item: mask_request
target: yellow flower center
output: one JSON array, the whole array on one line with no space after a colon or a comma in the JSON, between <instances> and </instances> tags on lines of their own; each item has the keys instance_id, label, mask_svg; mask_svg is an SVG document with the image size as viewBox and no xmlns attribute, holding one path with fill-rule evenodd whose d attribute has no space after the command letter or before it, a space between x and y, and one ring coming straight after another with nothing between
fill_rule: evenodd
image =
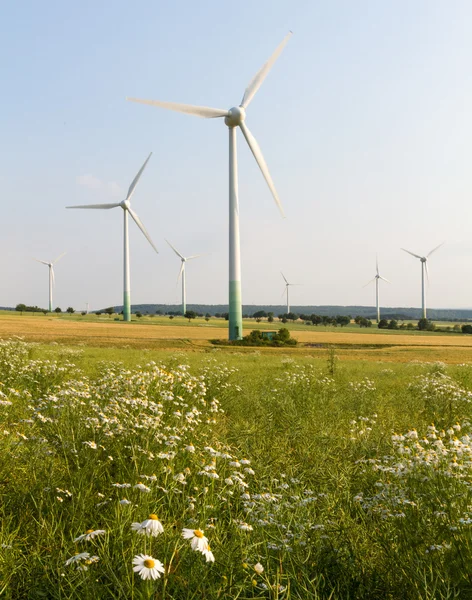
<instances>
[{"instance_id":1,"label":"yellow flower center","mask_svg":"<svg viewBox=\"0 0 472 600\"><path fill-rule=\"evenodd\" d=\"M203 538L204 536L203 532L200 530L194 530L193 532L195 537L199 538Z\"/></svg>"},{"instance_id":2,"label":"yellow flower center","mask_svg":"<svg viewBox=\"0 0 472 600\"><path fill-rule=\"evenodd\" d=\"M159 520L156 514L150 514L149 517L150 520L157 520L155 521Z\"/></svg>"},{"instance_id":3,"label":"yellow flower center","mask_svg":"<svg viewBox=\"0 0 472 600\"><path fill-rule=\"evenodd\" d=\"M94 532L94 530L92 529L90 529L86 531L86 534L90 534Z\"/></svg>"},{"instance_id":4,"label":"yellow flower center","mask_svg":"<svg viewBox=\"0 0 472 600\"><path fill-rule=\"evenodd\" d=\"M146 568L150 569L154 568L155 564L155 561L151 559L147 559L143 561L145 562L143 563Z\"/></svg>"}]
</instances>

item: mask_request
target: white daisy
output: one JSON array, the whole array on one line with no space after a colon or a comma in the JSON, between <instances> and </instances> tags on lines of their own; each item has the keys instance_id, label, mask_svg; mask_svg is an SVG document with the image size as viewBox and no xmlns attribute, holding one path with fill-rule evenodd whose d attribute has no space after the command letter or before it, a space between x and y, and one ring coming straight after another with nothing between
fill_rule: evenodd
<instances>
[{"instance_id":1,"label":"white daisy","mask_svg":"<svg viewBox=\"0 0 472 600\"><path fill-rule=\"evenodd\" d=\"M88 541L99 535L103 535L107 532L104 530L95 530L91 529L86 531L86 533L81 535L74 539L74 542L84 541L82 540Z\"/></svg>"},{"instance_id":2,"label":"white daisy","mask_svg":"<svg viewBox=\"0 0 472 600\"><path fill-rule=\"evenodd\" d=\"M143 483L140 482L133 487L136 489L138 489L143 492L150 492L151 490L151 489L143 484Z\"/></svg>"},{"instance_id":3,"label":"white daisy","mask_svg":"<svg viewBox=\"0 0 472 600\"><path fill-rule=\"evenodd\" d=\"M132 523L131 528L139 534L144 534L155 537L164 532L164 528L158 518L155 514L151 514L148 519L147 519L141 523Z\"/></svg>"},{"instance_id":4,"label":"white daisy","mask_svg":"<svg viewBox=\"0 0 472 600\"><path fill-rule=\"evenodd\" d=\"M259 562L254 565L254 571L259 575L261 575L263 573L264 569L262 565Z\"/></svg>"},{"instance_id":5,"label":"white daisy","mask_svg":"<svg viewBox=\"0 0 472 600\"><path fill-rule=\"evenodd\" d=\"M125 498L124 498L118 502L122 505L127 505L131 504L131 502Z\"/></svg>"},{"instance_id":6,"label":"white daisy","mask_svg":"<svg viewBox=\"0 0 472 600\"><path fill-rule=\"evenodd\" d=\"M135 556L132 562L134 566L133 571L137 572L143 580L150 579L157 579L161 577L161 573L166 573L163 564L158 560L148 555L139 554Z\"/></svg>"},{"instance_id":7,"label":"white daisy","mask_svg":"<svg viewBox=\"0 0 472 600\"><path fill-rule=\"evenodd\" d=\"M90 554L88 552L84 552L82 553L78 553L73 556L70 558L65 562L65 566L79 562L83 560L86 560L90 558Z\"/></svg>"},{"instance_id":8,"label":"white daisy","mask_svg":"<svg viewBox=\"0 0 472 600\"><path fill-rule=\"evenodd\" d=\"M182 538L191 540L191 546L192 550L202 552L208 549L208 539L204 536L204 532L198 529L195 530L183 528L182 533Z\"/></svg>"},{"instance_id":9,"label":"white daisy","mask_svg":"<svg viewBox=\"0 0 472 600\"><path fill-rule=\"evenodd\" d=\"M205 556L206 562L215 562L215 559L213 554L209 545L206 546L208 547L200 552Z\"/></svg>"}]
</instances>

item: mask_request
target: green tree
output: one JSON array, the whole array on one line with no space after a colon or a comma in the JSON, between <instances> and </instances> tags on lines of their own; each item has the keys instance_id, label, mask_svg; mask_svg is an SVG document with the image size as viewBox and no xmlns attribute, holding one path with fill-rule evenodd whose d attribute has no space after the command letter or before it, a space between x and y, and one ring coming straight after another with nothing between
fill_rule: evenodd
<instances>
[{"instance_id":1,"label":"green tree","mask_svg":"<svg viewBox=\"0 0 472 600\"><path fill-rule=\"evenodd\" d=\"M381 329L387 329L389 324L387 320L388 319L380 319L379 323L378 324L378 328Z\"/></svg>"},{"instance_id":2,"label":"green tree","mask_svg":"<svg viewBox=\"0 0 472 600\"><path fill-rule=\"evenodd\" d=\"M27 308L25 304L21 303L22 304L18 304L15 308L15 310L20 312L23 313Z\"/></svg>"},{"instance_id":3,"label":"green tree","mask_svg":"<svg viewBox=\"0 0 472 600\"><path fill-rule=\"evenodd\" d=\"M392 319L388 324L388 329L398 329L398 322L396 320Z\"/></svg>"},{"instance_id":4,"label":"green tree","mask_svg":"<svg viewBox=\"0 0 472 600\"><path fill-rule=\"evenodd\" d=\"M435 330L435 326L433 322L428 319L425 318L421 318L418 322L417 328L421 331L433 331Z\"/></svg>"},{"instance_id":5,"label":"green tree","mask_svg":"<svg viewBox=\"0 0 472 600\"><path fill-rule=\"evenodd\" d=\"M60 307L56 307L55 310L56 313L61 313L62 311Z\"/></svg>"},{"instance_id":6,"label":"green tree","mask_svg":"<svg viewBox=\"0 0 472 600\"><path fill-rule=\"evenodd\" d=\"M272 312L268 312L267 314L267 318L268 322L272 323L274 320L274 313Z\"/></svg>"},{"instance_id":7,"label":"green tree","mask_svg":"<svg viewBox=\"0 0 472 600\"><path fill-rule=\"evenodd\" d=\"M72 307L68 307L66 310L67 313L72 314L75 312L74 308Z\"/></svg>"},{"instance_id":8,"label":"green tree","mask_svg":"<svg viewBox=\"0 0 472 600\"><path fill-rule=\"evenodd\" d=\"M472 334L472 325L468 324L463 324L461 330L462 328L462 333L467 334Z\"/></svg>"},{"instance_id":9,"label":"green tree","mask_svg":"<svg viewBox=\"0 0 472 600\"><path fill-rule=\"evenodd\" d=\"M114 307L109 307L104 310L104 313L110 316L112 316L113 315L115 311Z\"/></svg>"},{"instance_id":10,"label":"green tree","mask_svg":"<svg viewBox=\"0 0 472 600\"><path fill-rule=\"evenodd\" d=\"M195 311L189 310L187 310L184 316L189 320L189 322L193 319L195 319L197 315Z\"/></svg>"}]
</instances>

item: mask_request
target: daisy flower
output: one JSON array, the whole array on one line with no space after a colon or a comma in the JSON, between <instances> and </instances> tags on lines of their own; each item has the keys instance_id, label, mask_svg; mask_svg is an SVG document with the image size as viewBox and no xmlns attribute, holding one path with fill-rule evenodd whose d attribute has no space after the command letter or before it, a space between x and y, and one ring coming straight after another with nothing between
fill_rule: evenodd
<instances>
[{"instance_id":1,"label":"daisy flower","mask_svg":"<svg viewBox=\"0 0 472 600\"><path fill-rule=\"evenodd\" d=\"M90 554L88 552L84 552L82 553L78 553L73 556L70 558L65 562L65 566L79 562L83 560L86 560L90 558Z\"/></svg>"},{"instance_id":2,"label":"daisy flower","mask_svg":"<svg viewBox=\"0 0 472 600\"><path fill-rule=\"evenodd\" d=\"M143 580L150 579L154 580L160 578L161 573L166 573L163 564L158 560L148 555L139 554L135 556L132 562L134 566L133 571L138 573Z\"/></svg>"},{"instance_id":3,"label":"daisy flower","mask_svg":"<svg viewBox=\"0 0 472 600\"><path fill-rule=\"evenodd\" d=\"M264 569L262 565L259 562L254 565L254 571L259 575L261 575L263 573Z\"/></svg>"},{"instance_id":4,"label":"daisy flower","mask_svg":"<svg viewBox=\"0 0 472 600\"><path fill-rule=\"evenodd\" d=\"M158 518L155 514L151 514L148 519L145 520L141 523L132 523L131 528L139 534L154 536L154 537L164 532L164 528Z\"/></svg>"},{"instance_id":5,"label":"daisy flower","mask_svg":"<svg viewBox=\"0 0 472 600\"><path fill-rule=\"evenodd\" d=\"M206 562L215 562L215 559L213 554L209 545L206 546L208 547L200 552L205 556Z\"/></svg>"},{"instance_id":6,"label":"daisy flower","mask_svg":"<svg viewBox=\"0 0 472 600\"><path fill-rule=\"evenodd\" d=\"M143 492L149 492L152 490L144 484L140 482L133 487L136 489L138 489Z\"/></svg>"},{"instance_id":7,"label":"daisy flower","mask_svg":"<svg viewBox=\"0 0 472 600\"><path fill-rule=\"evenodd\" d=\"M74 542L84 541L88 541L92 539L97 536L103 535L107 532L104 530L96 530L90 529L86 531L86 533L81 535L74 539Z\"/></svg>"},{"instance_id":8,"label":"daisy flower","mask_svg":"<svg viewBox=\"0 0 472 600\"><path fill-rule=\"evenodd\" d=\"M198 529L194 530L185 528L183 528L182 533L182 538L191 540L191 546L192 550L202 552L208 549L208 539L204 536L204 532Z\"/></svg>"}]
</instances>

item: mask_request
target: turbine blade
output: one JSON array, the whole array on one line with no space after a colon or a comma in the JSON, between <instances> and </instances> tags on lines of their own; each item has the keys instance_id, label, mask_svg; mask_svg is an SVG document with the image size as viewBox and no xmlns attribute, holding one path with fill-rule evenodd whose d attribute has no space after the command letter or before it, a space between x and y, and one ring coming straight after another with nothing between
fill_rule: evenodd
<instances>
[{"instance_id":1,"label":"turbine blade","mask_svg":"<svg viewBox=\"0 0 472 600\"><path fill-rule=\"evenodd\" d=\"M53 266L51 263L50 268L51 273L52 281L53 286L55 286L55 276Z\"/></svg>"},{"instance_id":2,"label":"turbine blade","mask_svg":"<svg viewBox=\"0 0 472 600\"><path fill-rule=\"evenodd\" d=\"M378 260L378 256L376 253L376 272L378 276L379 274Z\"/></svg>"},{"instance_id":3,"label":"turbine blade","mask_svg":"<svg viewBox=\"0 0 472 600\"><path fill-rule=\"evenodd\" d=\"M246 108L250 103L277 59L280 55L291 36L292 32L290 31L276 49L272 55L251 80L245 92L241 102L242 107Z\"/></svg>"},{"instance_id":4,"label":"turbine blade","mask_svg":"<svg viewBox=\"0 0 472 600\"><path fill-rule=\"evenodd\" d=\"M414 253L413 253L410 251L403 248L401 248L402 250L419 259L423 258L422 257Z\"/></svg>"},{"instance_id":5,"label":"turbine blade","mask_svg":"<svg viewBox=\"0 0 472 600\"><path fill-rule=\"evenodd\" d=\"M178 256L183 260L185 260L185 257L181 255L173 245L166 239L165 240L167 243L173 250L176 254Z\"/></svg>"},{"instance_id":6,"label":"turbine blade","mask_svg":"<svg viewBox=\"0 0 472 600\"><path fill-rule=\"evenodd\" d=\"M281 273L281 274L287 285L288 285L288 281L282 272Z\"/></svg>"},{"instance_id":7,"label":"turbine blade","mask_svg":"<svg viewBox=\"0 0 472 600\"><path fill-rule=\"evenodd\" d=\"M242 120L240 127L247 142L265 179L275 201L283 217L285 217L283 209L266 163L259 146L256 140L249 130L246 124Z\"/></svg>"},{"instance_id":8,"label":"turbine blade","mask_svg":"<svg viewBox=\"0 0 472 600\"><path fill-rule=\"evenodd\" d=\"M281 295L282 298L286 293L287 288L285 287Z\"/></svg>"},{"instance_id":9,"label":"turbine blade","mask_svg":"<svg viewBox=\"0 0 472 600\"><path fill-rule=\"evenodd\" d=\"M368 283L363 286L363 288L367 287L368 286L373 282L374 282L376 278L374 277L373 279L368 282Z\"/></svg>"},{"instance_id":10,"label":"turbine blade","mask_svg":"<svg viewBox=\"0 0 472 600\"><path fill-rule=\"evenodd\" d=\"M67 252L63 252L60 256L53 261L51 262L54 264L55 264L62 258L67 254Z\"/></svg>"},{"instance_id":11,"label":"turbine blade","mask_svg":"<svg viewBox=\"0 0 472 600\"><path fill-rule=\"evenodd\" d=\"M428 285L430 284L429 273L427 263L426 261L424 264L426 276L427 281Z\"/></svg>"},{"instance_id":12,"label":"turbine blade","mask_svg":"<svg viewBox=\"0 0 472 600\"><path fill-rule=\"evenodd\" d=\"M204 118L215 118L228 116L228 110L218 109L208 107L169 102L132 98L127 97L125 100L133 102L159 107L170 110Z\"/></svg>"},{"instance_id":13,"label":"turbine blade","mask_svg":"<svg viewBox=\"0 0 472 600\"><path fill-rule=\"evenodd\" d=\"M144 235L155 251L157 254L158 252L155 246L146 229L139 218L137 214L130 208L128 208L129 213L137 225Z\"/></svg>"},{"instance_id":14,"label":"turbine blade","mask_svg":"<svg viewBox=\"0 0 472 600\"><path fill-rule=\"evenodd\" d=\"M151 152L139 171L135 177L129 188L127 195L126 200L130 200L133 193L145 168L146 167L149 160L152 155L152 152Z\"/></svg>"},{"instance_id":15,"label":"turbine blade","mask_svg":"<svg viewBox=\"0 0 472 600\"><path fill-rule=\"evenodd\" d=\"M199 255L193 255L186 258L187 261L193 259L203 256L202 254L197 254Z\"/></svg>"},{"instance_id":16,"label":"turbine blade","mask_svg":"<svg viewBox=\"0 0 472 600\"><path fill-rule=\"evenodd\" d=\"M110 203L108 204L102 204L82 205L68 206L65 208L70 209L111 209L120 206L120 203Z\"/></svg>"},{"instance_id":17,"label":"turbine blade","mask_svg":"<svg viewBox=\"0 0 472 600\"><path fill-rule=\"evenodd\" d=\"M38 259L33 258L33 260L34 260L41 263L49 266L49 263L45 261Z\"/></svg>"},{"instance_id":18,"label":"turbine blade","mask_svg":"<svg viewBox=\"0 0 472 600\"><path fill-rule=\"evenodd\" d=\"M178 283L181 277L185 267L185 264L182 260L179 274L177 279L177 283Z\"/></svg>"},{"instance_id":19,"label":"turbine blade","mask_svg":"<svg viewBox=\"0 0 472 600\"><path fill-rule=\"evenodd\" d=\"M432 250L426 255L427 258L442 246L445 242L443 242L440 244Z\"/></svg>"},{"instance_id":20,"label":"turbine blade","mask_svg":"<svg viewBox=\"0 0 472 600\"><path fill-rule=\"evenodd\" d=\"M385 278L379 275L379 278L386 282L390 283L391 284L392 282Z\"/></svg>"}]
</instances>

